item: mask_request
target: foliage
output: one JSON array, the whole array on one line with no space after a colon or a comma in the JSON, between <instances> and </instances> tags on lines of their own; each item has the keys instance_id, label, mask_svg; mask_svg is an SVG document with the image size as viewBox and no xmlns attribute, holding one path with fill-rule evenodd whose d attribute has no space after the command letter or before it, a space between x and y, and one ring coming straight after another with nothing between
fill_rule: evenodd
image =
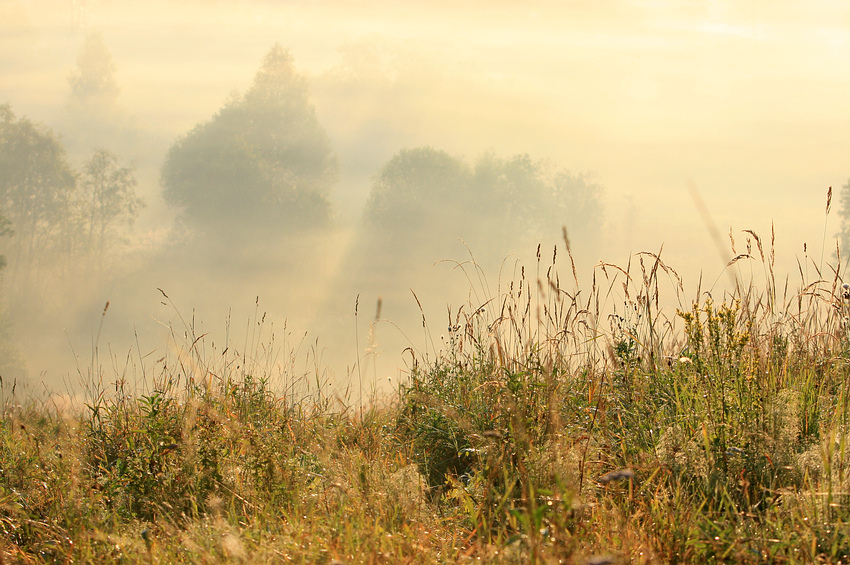
<instances>
[{"instance_id":1,"label":"foliage","mask_svg":"<svg viewBox=\"0 0 850 565\"><path fill-rule=\"evenodd\" d=\"M77 67L68 79L70 90L68 101L68 112L80 119L97 119L114 111L120 90L115 77L116 65L104 42L102 35L94 31L86 36L77 58Z\"/></svg>"},{"instance_id":2,"label":"foliage","mask_svg":"<svg viewBox=\"0 0 850 565\"><path fill-rule=\"evenodd\" d=\"M64 150L56 136L46 128L35 124L25 118L16 119L11 107L7 104L0 107L0 202L0 207L7 216L15 233L15 237L11 239L11 257L13 261L32 261L37 254L47 249L66 219L76 186L75 174L66 158Z\"/></svg>"},{"instance_id":3,"label":"foliage","mask_svg":"<svg viewBox=\"0 0 850 565\"><path fill-rule=\"evenodd\" d=\"M471 167L459 158L429 147L402 150L385 164L374 183L366 211L367 227L376 231L376 237L392 247L387 254L395 262L403 252L409 262L416 263L446 255L461 238L475 253L481 263L497 262L501 257L482 255L496 250L502 254L529 246L552 234L559 234L564 224L592 246L601 233L602 213L598 187L587 178L555 170L546 161L534 161L527 155L517 155L503 160L488 152Z\"/></svg>"},{"instance_id":4,"label":"foliage","mask_svg":"<svg viewBox=\"0 0 850 565\"><path fill-rule=\"evenodd\" d=\"M179 402L174 390L158 390L132 398L123 394L113 401L100 394L88 407L86 461L96 488L103 493L106 510L129 519L154 520L160 514L195 516L204 512L208 499L230 492L239 492L249 483L260 498L251 502L243 498L241 504L279 503L292 496L289 490L297 484L291 475L298 459L290 446L282 447L290 440L286 408L272 397L265 381L246 375L243 382L222 382L220 390L207 392L200 388L189 388L187 400ZM237 420L227 419L227 414L237 415Z\"/></svg>"},{"instance_id":5,"label":"foliage","mask_svg":"<svg viewBox=\"0 0 850 565\"><path fill-rule=\"evenodd\" d=\"M445 152L426 147L402 150L383 166L374 183L367 208L368 219L379 227L401 231L405 228L415 233L427 227L431 219L441 213L461 213L454 204L458 196L467 193L471 175L468 167L461 161Z\"/></svg>"},{"instance_id":6,"label":"foliage","mask_svg":"<svg viewBox=\"0 0 850 565\"><path fill-rule=\"evenodd\" d=\"M121 223L131 224L145 203L134 192L138 184L130 167L120 167L118 157L110 151L99 148L84 165L80 181L76 205L80 219L87 248L95 251L101 260L111 232L115 226Z\"/></svg>"},{"instance_id":7,"label":"foliage","mask_svg":"<svg viewBox=\"0 0 850 565\"><path fill-rule=\"evenodd\" d=\"M328 221L331 212L326 195L336 178L337 166L327 136L318 121L308 97L306 81L296 73L291 54L276 45L266 56L249 90L242 96L235 96L210 120L197 126L172 146L163 165L161 179L165 200L182 210L185 218L194 228L204 230L211 234L261 230L271 234L318 226Z\"/></svg>"},{"instance_id":8,"label":"foliage","mask_svg":"<svg viewBox=\"0 0 850 565\"><path fill-rule=\"evenodd\" d=\"M492 153L487 153L477 161L474 168L473 191L474 196L470 198L470 206L480 206L481 226L497 225L502 227L487 236L496 236L496 243L501 248L508 246L512 239L530 243L537 241L547 233L560 233L560 227L566 225L570 232L586 239L589 246L593 246L592 239L600 237L603 218L600 189L589 177L573 174L564 170L554 170L550 164L544 161L534 161L525 153L505 159L496 158Z\"/></svg>"},{"instance_id":9,"label":"foliage","mask_svg":"<svg viewBox=\"0 0 850 565\"><path fill-rule=\"evenodd\" d=\"M0 235L11 235L2 245L9 263L6 283L13 318L23 315L30 319L60 296L56 289L75 293L80 289L69 287L68 282L92 276L102 277L107 259L115 258L116 245L126 234L119 227L131 225L143 203L136 194L137 182L132 169L119 164L119 157L107 149L98 149L84 162L82 173L75 171L68 161L64 148L52 131L25 118L17 119L8 103L0 108L0 208L6 216L0 224Z\"/></svg>"}]
</instances>

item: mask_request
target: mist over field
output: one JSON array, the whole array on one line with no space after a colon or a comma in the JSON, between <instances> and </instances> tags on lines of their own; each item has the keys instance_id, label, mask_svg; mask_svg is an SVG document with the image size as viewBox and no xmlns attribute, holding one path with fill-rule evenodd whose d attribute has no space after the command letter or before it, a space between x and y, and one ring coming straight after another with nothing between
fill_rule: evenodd
<instances>
[{"instance_id":1,"label":"mist over field","mask_svg":"<svg viewBox=\"0 0 850 565\"><path fill-rule=\"evenodd\" d=\"M636 251L656 252L682 276L689 299L702 273L703 290L719 279L731 255L729 232L743 254L747 230L754 230L768 246L774 226L778 279L798 277L797 258L832 258L841 222L839 194L850 176L850 6L838 1L562 2L432 2L413 5L375 0L310 2L163 0L144 2L109 0L0 0L0 104L8 104L7 127L29 120L43 134L55 135L79 187L100 148L116 159L102 166L133 176L99 233L86 202L71 225L45 216L28 228L14 221L16 210L0 207L14 233L0 237L8 265L3 269L7 370L32 386L64 390L91 364L93 345L106 372L137 378L160 358L198 338L211 351L232 348L260 357L274 334L273 354L264 361L320 375L339 388L400 378L411 347L421 353L440 347L448 316L468 301L475 308L524 272L531 287L546 273L558 244L557 268L562 284L574 277L560 230L566 225L580 285L588 285L599 261L625 265ZM4 157L1 175L10 179L22 160ZM824 216L828 186L834 190L831 214ZM721 254L706 221L722 235ZM87 84L85 69L104 81ZM736 267L761 271L761 265L743 262ZM43 247L22 245L23 233Z\"/></svg>"}]
</instances>

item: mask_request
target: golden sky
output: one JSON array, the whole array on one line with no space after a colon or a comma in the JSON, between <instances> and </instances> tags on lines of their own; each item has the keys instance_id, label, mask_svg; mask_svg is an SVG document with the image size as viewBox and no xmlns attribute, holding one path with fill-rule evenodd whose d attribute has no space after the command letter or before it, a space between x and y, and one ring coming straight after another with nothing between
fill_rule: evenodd
<instances>
[{"instance_id":1,"label":"golden sky","mask_svg":"<svg viewBox=\"0 0 850 565\"><path fill-rule=\"evenodd\" d=\"M388 134L368 165L377 166L402 147L428 144L472 158L490 148L501 154L526 152L572 170L593 172L606 190L612 241L629 240L630 248L667 246L668 252L686 257L695 245L701 254L708 239L685 187L692 178L720 228L767 230L775 219L781 239L797 250L805 239L822 238L826 186L844 184L850 176L850 102L850 4L837 1L758 1L447 2L415 3L360 1L323 2L160 0L137 2L114 0L3 1L0 5L4 31L0 46L6 69L0 76L0 95L21 113L48 124L60 110L78 44L87 30L101 31L118 65L122 107L140 123L173 138L213 114L233 90L245 90L264 53L275 41L292 50L299 69L311 77L318 114L343 152L370 123ZM354 77L345 83L335 80L344 68ZM341 201L354 204L360 196L345 196L341 185ZM353 84L359 89L354 97L344 90ZM344 164L356 160L341 154Z\"/></svg>"}]
</instances>

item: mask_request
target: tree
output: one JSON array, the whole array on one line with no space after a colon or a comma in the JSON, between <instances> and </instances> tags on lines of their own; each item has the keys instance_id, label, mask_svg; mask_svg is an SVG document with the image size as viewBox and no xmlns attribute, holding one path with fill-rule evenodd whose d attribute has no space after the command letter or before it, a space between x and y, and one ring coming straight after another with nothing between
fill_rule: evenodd
<instances>
[{"instance_id":1,"label":"tree","mask_svg":"<svg viewBox=\"0 0 850 565\"><path fill-rule=\"evenodd\" d=\"M115 111L118 97L120 91L115 77L116 65L100 33L90 33L85 39L77 58L77 67L69 78L70 92L67 103L69 113L73 116L83 119L97 119L111 114Z\"/></svg>"},{"instance_id":2,"label":"tree","mask_svg":"<svg viewBox=\"0 0 850 565\"><path fill-rule=\"evenodd\" d=\"M23 269L27 277L37 255L50 246L52 239L68 216L76 185L76 176L68 162L63 147L51 131L24 118L16 119L9 104L0 106L0 208L7 214L16 235L10 241L15 274Z\"/></svg>"},{"instance_id":3,"label":"tree","mask_svg":"<svg viewBox=\"0 0 850 565\"><path fill-rule=\"evenodd\" d=\"M11 228L11 222L4 216L0 215L0 237L5 237L13 235L14 232ZM7 260L5 255L0 255L0 272L7 266Z\"/></svg>"},{"instance_id":4,"label":"tree","mask_svg":"<svg viewBox=\"0 0 850 565\"><path fill-rule=\"evenodd\" d=\"M0 301L0 378L25 379L25 364L18 349L13 345L12 330L6 306L6 299L5 294ZM13 235L13 231L10 227L11 222L0 214L0 237L7 237ZM0 255L0 273L4 270L7 264L6 255Z\"/></svg>"},{"instance_id":5,"label":"tree","mask_svg":"<svg viewBox=\"0 0 850 565\"><path fill-rule=\"evenodd\" d=\"M488 240L507 249L513 240L528 244L548 238L546 234L561 234L561 226L567 226L570 233L581 237L589 243L600 234L603 217L603 208L599 198L601 189L586 176L573 174L565 170L557 170L548 161L534 161L525 153L505 159L496 158L491 152L479 159L475 166L472 195L479 217L488 225L498 225L502 228L496 233L489 234Z\"/></svg>"},{"instance_id":6,"label":"tree","mask_svg":"<svg viewBox=\"0 0 850 565\"><path fill-rule=\"evenodd\" d=\"M479 260L493 264L534 244L560 237L562 226L566 225L571 233L591 243L599 237L603 213L599 197L599 188L585 177L554 169L547 161L535 161L523 153L503 160L488 152L471 168L461 160L441 151L426 147L402 150L385 165L374 182L366 212L367 228L380 233L378 240L404 251L405 260L412 260L416 254L411 248L427 253L429 259L452 256L459 239L468 244ZM400 255L390 252L388 262L399 261Z\"/></svg>"},{"instance_id":7,"label":"tree","mask_svg":"<svg viewBox=\"0 0 850 565\"><path fill-rule=\"evenodd\" d=\"M77 207L84 238L88 248L96 253L99 263L102 263L105 247L111 230L121 223L131 225L145 203L136 195L135 190L138 184L131 168L119 166L118 157L108 150L100 149L85 163L79 184L80 188L77 198Z\"/></svg>"},{"instance_id":8,"label":"tree","mask_svg":"<svg viewBox=\"0 0 850 565\"><path fill-rule=\"evenodd\" d=\"M438 218L442 225L453 212L460 212L457 219L461 221L467 206L459 206L464 195L469 192L472 175L470 169L463 161L444 152L428 147L402 150L384 165L374 183L367 205L367 218L373 225L386 229L398 230L411 233L433 224Z\"/></svg>"},{"instance_id":9,"label":"tree","mask_svg":"<svg viewBox=\"0 0 850 565\"><path fill-rule=\"evenodd\" d=\"M319 123L309 99L305 79L295 72L292 56L276 44L267 55L250 88L244 96L234 96L210 121L200 124L175 143L169 151L161 172L161 181L166 201L182 209L184 219L191 227L208 233L225 232L230 235L241 231L279 233L325 224L331 216L327 194L337 175L337 163L330 147L329 139Z\"/></svg>"}]
</instances>

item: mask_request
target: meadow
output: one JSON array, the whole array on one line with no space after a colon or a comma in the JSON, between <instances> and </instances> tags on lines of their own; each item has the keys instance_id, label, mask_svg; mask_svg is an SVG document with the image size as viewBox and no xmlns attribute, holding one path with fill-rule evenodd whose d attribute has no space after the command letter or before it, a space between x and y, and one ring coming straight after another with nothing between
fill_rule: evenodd
<instances>
[{"instance_id":1,"label":"meadow","mask_svg":"<svg viewBox=\"0 0 850 565\"><path fill-rule=\"evenodd\" d=\"M85 393L76 405L57 395L21 394L11 382L2 383L0 438L0 563L587 563L846 563L850 557L850 286L843 284L840 254L832 263L801 258L798 274L776 275L773 241L749 231L732 244L732 258L717 281L687 288L659 253L637 253L624 265L599 263L587 288L580 288L567 241L558 251L537 249L538 263L491 287L473 262L458 265L470 278L469 302L440 321L423 319L421 346L405 351L409 373L388 392L381 392L358 361L347 390L331 390L321 369L298 371L259 320L241 348L215 349L189 320L174 329L166 355L156 361L139 355L120 358L95 351L75 369Z\"/></svg>"}]
</instances>

